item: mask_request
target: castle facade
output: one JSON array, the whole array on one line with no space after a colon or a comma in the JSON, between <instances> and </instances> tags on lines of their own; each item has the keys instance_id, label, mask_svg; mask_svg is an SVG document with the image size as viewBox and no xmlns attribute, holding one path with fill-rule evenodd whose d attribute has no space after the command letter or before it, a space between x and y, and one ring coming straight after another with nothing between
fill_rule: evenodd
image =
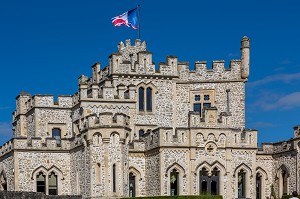
<instances>
[{"instance_id":1,"label":"castle facade","mask_svg":"<svg viewBox=\"0 0 300 199\"><path fill-rule=\"evenodd\" d=\"M241 43L241 60L231 60L229 68L224 68L224 61L213 61L212 69L207 69L205 61L197 61L193 71L187 62L180 62L176 56L168 56L166 62L159 64L157 70L152 60L152 54L146 48L146 43L136 39L134 46L129 40L118 45L118 52L109 55L109 65L100 70L100 63L93 64L91 78L83 75L78 78L78 92L71 96L59 96L57 101L50 95L32 95L22 92L16 99L16 110L13 114L13 124L14 138L0 147L0 189L12 191L24 191L43 192L50 195L82 195L86 198L134 197L141 196L218 194L223 195L224 199L241 198L250 198L265 199L274 191L278 197L295 190L300 191L300 164L299 141L300 127L295 127L294 138L288 141L268 144L263 144L261 149L257 148L257 130L245 128L245 85L249 77L250 40L244 36Z\"/></svg>"}]
</instances>

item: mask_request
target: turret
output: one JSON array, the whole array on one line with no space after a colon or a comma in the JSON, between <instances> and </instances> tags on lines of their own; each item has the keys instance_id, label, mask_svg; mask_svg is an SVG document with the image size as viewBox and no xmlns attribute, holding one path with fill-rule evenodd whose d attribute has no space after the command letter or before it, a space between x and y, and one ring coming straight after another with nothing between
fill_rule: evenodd
<instances>
[{"instance_id":1,"label":"turret","mask_svg":"<svg viewBox=\"0 0 300 199\"><path fill-rule=\"evenodd\" d=\"M250 53L250 39L248 37L244 36L241 42L241 76L243 79L247 79L249 76Z\"/></svg>"}]
</instances>

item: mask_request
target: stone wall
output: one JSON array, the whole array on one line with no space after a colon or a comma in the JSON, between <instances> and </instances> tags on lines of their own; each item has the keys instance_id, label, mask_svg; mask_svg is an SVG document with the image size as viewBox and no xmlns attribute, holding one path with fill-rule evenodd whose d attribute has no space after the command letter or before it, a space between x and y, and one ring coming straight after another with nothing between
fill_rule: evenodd
<instances>
[{"instance_id":1,"label":"stone wall","mask_svg":"<svg viewBox=\"0 0 300 199\"><path fill-rule=\"evenodd\" d=\"M7 186L7 190L10 191L11 191L15 190L15 186L14 169L14 157L11 153L6 155L0 159L0 178L2 178L3 177L6 182ZM1 189L0 190L2 189L2 185L0 185Z\"/></svg>"},{"instance_id":2,"label":"stone wall","mask_svg":"<svg viewBox=\"0 0 300 199\"><path fill-rule=\"evenodd\" d=\"M70 181L70 157L69 153L64 152L55 153L38 151L34 152L27 151L25 152L15 152L14 156L17 166L16 174L18 187L17 190L24 191L36 191L36 181L35 183L36 176L39 172L43 172L46 176L53 172L58 176L58 193L64 195L69 195L71 190Z\"/></svg>"},{"instance_id":3,"label":"stone wall","mask_svg":"<svg viewBox=\"0 0 300 199\"><path fill-rule=\"evenodd\" d=\"M0 191L0 198L3 199L80 199L83 197L79 195L46 195L42 193L32 192L26 192L8 191Z\"/></svg>"}]
</instances>

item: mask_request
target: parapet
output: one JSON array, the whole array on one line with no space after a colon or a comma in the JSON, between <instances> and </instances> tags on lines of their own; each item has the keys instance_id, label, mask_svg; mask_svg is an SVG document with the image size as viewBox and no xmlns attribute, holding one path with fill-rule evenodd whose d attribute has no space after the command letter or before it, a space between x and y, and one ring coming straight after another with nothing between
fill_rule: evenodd
<instances>
[{"instance_id":1,"label":"parapet","mask_svg":"<svg viewBox=\"0 0 300 199\"><path fill-rule=\"evenodd\" d=\"M54 96L52 95L36 95L32 96L28 93L24 94L23 91L18 97L17 95L16 101L17 107L16 105L16 110L13 114L13 118L20 114L24 114L30 110L35 107L44 107L63 108L72 108L72 96L66 96L62 95L58 96L58 100L56 103L54 100Z\"/></svg>"}]
</instances>

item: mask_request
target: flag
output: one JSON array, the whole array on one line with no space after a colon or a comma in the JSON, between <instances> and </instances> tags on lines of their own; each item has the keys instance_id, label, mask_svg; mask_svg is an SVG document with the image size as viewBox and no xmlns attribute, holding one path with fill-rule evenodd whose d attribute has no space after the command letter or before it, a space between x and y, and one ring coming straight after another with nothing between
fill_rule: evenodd
<instances>
[{"instance_id":1,"label":"flag","mask_svg":"<svg viewBox=\"0 0 300 199\"><path fill-rule=\"evenodd\" d=\"M127 27L131 27L130 26L135 29L138 29L138 8L135 8L131 10L126 12L121 15L115 16L117 17L112 18L112 22L114 26L121 26L123 24L127 26Z\"/></svg>"}]
</instances>

